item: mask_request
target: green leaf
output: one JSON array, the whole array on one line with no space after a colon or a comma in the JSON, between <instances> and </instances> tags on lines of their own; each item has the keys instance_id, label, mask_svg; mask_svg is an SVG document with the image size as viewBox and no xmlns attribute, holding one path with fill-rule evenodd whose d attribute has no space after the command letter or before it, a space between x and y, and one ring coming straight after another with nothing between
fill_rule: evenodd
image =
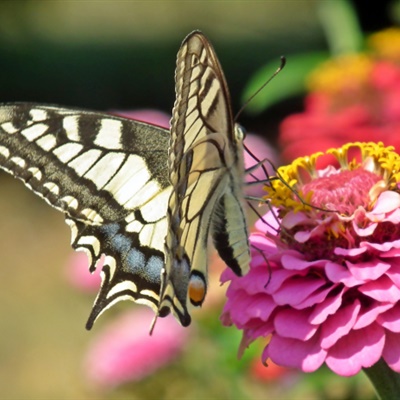
<instances>
[{"instance_id":1,"label":"green leaf","mask_svg":"<svg viewBox=\"0 0 400 400\"><path fill-rule=\"evenodd\" d=\"M358 19L357 15L351 3L347 0L336 0L334 1L320 1L317 8L321 25L324 30L331 54L336 55L358 52L362 50L364 41L364 37Z\"/></svg>"},{"instance_id":2,"label":"green leaf","mask_svg":"<svg viewBox=\"0 0 400 400\"><path fill-rule=\"evenodd\" d=\"M246 107L247 112L253 114L260 113L272 105L278 102L296 95L301 95L305 90L305 80L309 73L318 65L329 58L329 53L323 52L314 52L310 53L304 53L297 55L288 55L286 65L283 70L270 81L263 90L254 97ZM278 66L276 62L270 62L253 75L244 90L242 97L243 104L250 99L256 92L275 72Z\"/></svg>"}]
</instances>

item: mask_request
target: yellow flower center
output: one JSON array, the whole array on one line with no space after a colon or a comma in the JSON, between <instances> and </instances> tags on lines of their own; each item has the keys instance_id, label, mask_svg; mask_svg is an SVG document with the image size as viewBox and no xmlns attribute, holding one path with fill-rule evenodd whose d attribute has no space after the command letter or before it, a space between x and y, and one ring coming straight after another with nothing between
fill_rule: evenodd
<instances>
[{"instance_id":1,"label":"yellow flower center","mask_svg":"<svg viewBox=\"0 0 400 400\"><path fill-rule=\"evenodd\" d=\"M278 168L277 175L265 189L268 193L265 197L271 204L280 210L280 216L284 216L287 212L300 211L308 212L317 209L329 211L335 211L342 215L350 215L360 206L367 210L371 209L380 193L386 190L398 190L398 183L400 179L400 156L395 152L392 146L386 147L381 143L362 143L358 142L347 144L337 149L330 149L325 153L333 155L337 162L338 168L331 166L322 171L316 169L316 162L324 153L320 152L310 156L298 158L289 165Z\"/></svg>"}]
</instances>

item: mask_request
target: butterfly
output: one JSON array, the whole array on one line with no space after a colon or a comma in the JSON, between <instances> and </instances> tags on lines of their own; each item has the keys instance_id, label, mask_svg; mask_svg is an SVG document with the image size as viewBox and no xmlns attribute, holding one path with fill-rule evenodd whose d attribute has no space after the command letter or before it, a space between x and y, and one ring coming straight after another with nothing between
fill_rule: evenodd
<instances>
[{"instance_id":1,"label":"butterfly","mask_svg":"<svg viewBox=\"0 0 400 400\"><path fill-rule=\"evenodd\" d=\"M207 291L207 252L209 235L222 260L238 275L246 274L250 259L243 191L243 132L233 121L228 88L216 54L207 38L197 30L185 37L177 55L176 82L176 96L170 131L138 121L85 110L29 103L0 104L0 168L22 180L26 186L63 214L71 230L71 245L76 251L85 251L89 259L89 270L93 273L103 254L102 284L86 325L88 330L103 312L121 300L131 300L151 307L161 318L172 312L183 326L191 324L190 307L202 305Z\"/></svg>"}]
</instances>

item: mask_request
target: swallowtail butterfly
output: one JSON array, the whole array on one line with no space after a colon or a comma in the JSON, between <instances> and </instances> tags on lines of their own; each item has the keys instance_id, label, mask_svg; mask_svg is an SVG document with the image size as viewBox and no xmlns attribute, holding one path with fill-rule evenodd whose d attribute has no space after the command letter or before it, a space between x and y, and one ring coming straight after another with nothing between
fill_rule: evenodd
<instances>
[{"instance_id":1,"label":"swallowtail butterfly","mask_svg":"<svg viewBox=\"0 0 400 400\"><path fill-rule=\"evenodd\" d=\"M188 305L201 306L206 294L207 282L207 242L210 235L220 256L233 271L240 275L247 272L250 259L242 190L243 170L242 147L243 133L233 122L229 94L223 73L212 46L202 33L195 31L188 35L182 44L177 56L176 85L176 97L170 131L144 123L100 113L54 106L25 103L0 104L0 167L24 182L26 186L64 214L72 233L72 248L86 252L89 258L89 268L92 273L103 254L102 285L87 323L88 330L102 312L119 301L128 299L149 306L160 316L166 316L171 310L183 326L189 325L191 320Z\"/></svg>"}]
</instances>

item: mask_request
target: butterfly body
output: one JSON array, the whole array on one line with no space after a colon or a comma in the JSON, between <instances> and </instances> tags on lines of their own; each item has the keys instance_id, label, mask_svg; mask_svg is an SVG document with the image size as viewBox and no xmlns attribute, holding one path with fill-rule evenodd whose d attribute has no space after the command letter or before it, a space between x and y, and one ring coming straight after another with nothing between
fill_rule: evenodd
<instances>
[{"instance_id":1,"label":"butterfly body","mask_svg":"<svg viewBox=\"0 0 400 400\"><path fill-rule=\"evenodd\" d=\"M200 32L193 32L183 42L177 58L176 85L176 99L170 131L141 122L83 110L26 103L0 104L0 167L23 181L27 187L64 214L71 231L71 245L76 250L84 250L89 257L89 270L93 272L103 256L102 285L87 324L89 329L101 313L119 301L127 299L150 306L159 316L164 316L171 311L184 326L190 323L189 305L200 306L204 300L207 290L207 267L208 237L212 237L214 244L222 259L240 276L247 271L250 258L248 246L242 187L243 183L242 132L233 123L229 94L223 73L212 47Z\"/></svg>"},{"instance_id":2,"label":"butterfly body","mask_svg":"<svg viewBox=\"0 0 400 400\"><path fill-rule=\"evenodd\" d=\"M165 245L166 264L162 274L162 283L160 297L160 314L165 315L171 309L184 326L191 322L188 305L198 306L203 303L207 288L207 268L208 238L211 234L216 248L223 260L239 275L247 272L250 260L247 227L243 202L243 133L233 122L228 88L220 65L212 46L200 32L192 32L184 41L177 56L176 83L176 97L171 124L171 139L169 155L170 180L173 188L169 201L167 218L169 228Z\"/></svg>"}]
</instances>

